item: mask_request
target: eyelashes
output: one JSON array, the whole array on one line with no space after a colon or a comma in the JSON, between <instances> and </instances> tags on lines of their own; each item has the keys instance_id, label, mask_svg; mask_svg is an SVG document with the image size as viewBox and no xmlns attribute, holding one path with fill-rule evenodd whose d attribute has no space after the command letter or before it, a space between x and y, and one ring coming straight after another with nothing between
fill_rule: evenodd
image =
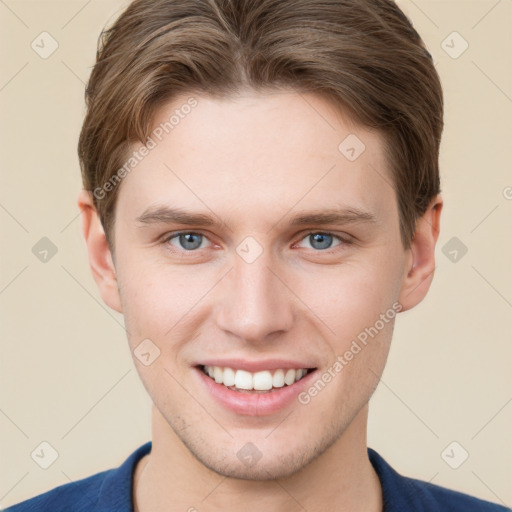
<instances>
[{"instance_id":1,"label":"eyelashes","mask_svg":"<svg viewBox=\"0 0 512 512\"><path fill-rule=\"evenodd\" d=\"M351 245L353 241L348 235L344 236L327 231L312 230L302 234L302 238L294 244L294 246L308 239L311 245L311 249L316 253L331 253L339 248L341 249L346 246ZM193 231L180 231L167 234L161 242L172 252L177 253L191 254L199 253L201 249L206 248L202 245L205 240L209 240L205 234ZM333 246L335 240L340 242ZM176 239L177 245L171 242ZM318 243L320 247L313 247Z\"/></svg>"},{"instance_id":2,"label":"eyelashes","mask_svg":"<svg viewBox=\"0 0 512 512\"><path fill-rule=\"evenodd\" d=\"M311 231L306 233L301 240L302 241L306 239L313 240L311 239L318 235L322 238L320 239L327 237L331 239L335 239L339 240L339 244L334 246L334 248L344 245L347 245L351 243L348 239L345 238L330 232L316 231ZM332 249L332 244L330 244L326 247L316 248L314 246L315 252L323 252ZM320 240L320 244L321 245L324 240ZM315 240L315 243L319 241L319 240Z\"/></svg>"}]
</instances>

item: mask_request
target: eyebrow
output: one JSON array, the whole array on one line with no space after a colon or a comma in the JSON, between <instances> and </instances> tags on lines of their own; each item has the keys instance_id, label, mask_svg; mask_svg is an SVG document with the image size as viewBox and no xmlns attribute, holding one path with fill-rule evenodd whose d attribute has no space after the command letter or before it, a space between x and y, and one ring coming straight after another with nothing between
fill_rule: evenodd
<instances>
[{"instance_id":1,"label":"eyebrow","mask_svg":"<svg viewBox=\"0 0 512 512\"><path fill-rule=\"evenodd\" d=\"M352 207L350 208L344 208L337 210L330 209L328 210L305 212L295 216L289 224L293 226L299 226L309 224L321 225L322 224L342 224L358 222L377 223L377 218L373 213Z\"/></svg>"},{"instance_id":2,"label":"eyebrow","mask_svg":"<svg viewBox=\"0 0 512 512\"><path fill-rule=\"evenodd\" d=\"M348 207L348 208L317 210L302 212L294 216L290 222L290 226L339 224L355 223L359 222L368 223L377 223L377 218L373 213L354 207ZM178 224L194 226L212 226L222 224L212 216L197 212L186 211L179 208L172 208L165 206L155 206L147 209L146 211L136 218L137 222L143 225L154 224Z\"/></svg>"}]
</instances>

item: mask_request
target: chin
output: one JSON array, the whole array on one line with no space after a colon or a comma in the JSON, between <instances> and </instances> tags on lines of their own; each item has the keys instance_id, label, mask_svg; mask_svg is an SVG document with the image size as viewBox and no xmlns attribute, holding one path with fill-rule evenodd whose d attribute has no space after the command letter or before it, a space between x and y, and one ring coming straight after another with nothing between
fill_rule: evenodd
<instances>
[{"instance_id":1,"label":"chin","mask_svg":"<svg viewBox=\"0 0 512 512\"><path fill-rule=\"evenodd\" d=\"M202 439L181 437L182 441L187 447L192 455L203 465L221 476L243 480L266 481L290 477L304 468L328 449L338 438L340 434L333 429L318 435L316 442L312 442L312 435L306 435L300 439L291 435L287 437L291 442L285 444L281 441L273 442L264 436L269 436L268 432L251 442L246 436L241 440L236 437L218 444L212 443L211 439L206 442Z\"/></svg>"},{"instance_id":2,"label":"chin","mask_svg":"<svg viewBox=\"0 0 512 512\"><path fill-rule=\"evenodd\" d=\"M309 463L298 454L291 456L285 456L281 460L279 454L273 454L266 461L263 457L253 464L241 462L236 456L227 462L225 458L221 461L219 459L213 460L207 455L204 457L199 457L194 452L194 455L201 463L212 471L224 477L243 480L256 481L265 481L286 478L292 476Z\"/></svg>"}]
</instances>

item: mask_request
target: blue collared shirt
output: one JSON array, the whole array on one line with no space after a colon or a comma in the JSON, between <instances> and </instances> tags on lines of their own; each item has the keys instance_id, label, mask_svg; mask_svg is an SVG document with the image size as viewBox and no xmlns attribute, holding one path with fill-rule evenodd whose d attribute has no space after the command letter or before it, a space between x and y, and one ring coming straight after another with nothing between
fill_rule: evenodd
<instances>
[{"instance_id":1,"label":"blue collared shirt","mask_svg":"<svg viewBox=\"0 0 512 512\"><path fill-rule=\"evenodd\" d=\"M132 496L132 487L133 473L138 461L151 450L152 444L150 440L135 451L117 468L106 470L80 480L59 486L49 491L7 508L4 512L134 512ZM368 456L380 480L383 493L384 512L511 512L510 508L488 502L426 482L402 476L393 469L375 450L368 448Z\"/></svg>"}]
</instances>

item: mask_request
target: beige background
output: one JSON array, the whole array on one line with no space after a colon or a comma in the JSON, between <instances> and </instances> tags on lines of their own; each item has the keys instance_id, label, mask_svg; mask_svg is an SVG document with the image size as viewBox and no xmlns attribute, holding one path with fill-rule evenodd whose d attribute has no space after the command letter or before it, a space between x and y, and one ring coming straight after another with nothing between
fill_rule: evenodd
<instances>
[{"instance_id":1,"label":"beige background","mask_svg":"<svg viewBox=\"0 0 512 512\"><path fill-rule=\"evenodd\" d=\"M70 481L119 465L135 448L150 439L150 402L138 377L127 347L122 318L103 304L90 273L75 200L81 184L75 148L84 112L83 90L95 56L97 38L104 24L119 12L127 2L95 0L42 1L0 0L2 64L0 83L1 149L0 223L2 240L0 290L1 332L0 375L0 504L4 507ZM435 278L427 299L414 310L399 315L388 365L370 406L369 445L379 451L399 472L512 506L512 388L511 364L512 276L512 154L512 62L510 58L512 7L510 0L447 1L401 0L400 4L428 45L443 81L446 104L446 125L441 155L444 207ZM53 55L43 60L30 46L43 30L48 32L60 45ZM43 440L58 450L58 459L45 471L30 456ZM457 469L450 468L440 454L454 440L469 453L469 458ZM454 59L443 50L441 43L455 30L470 44L463 54ZM59 250L46 264L32 254L32 247L45 235ZM469 250L454 263L443 252L443 247L456 236ZM463 48L461 39L451 35L446 41L452 56ZM455 449L453 458L460 457L460 447Z\"/></svg>"}]
</instances>

